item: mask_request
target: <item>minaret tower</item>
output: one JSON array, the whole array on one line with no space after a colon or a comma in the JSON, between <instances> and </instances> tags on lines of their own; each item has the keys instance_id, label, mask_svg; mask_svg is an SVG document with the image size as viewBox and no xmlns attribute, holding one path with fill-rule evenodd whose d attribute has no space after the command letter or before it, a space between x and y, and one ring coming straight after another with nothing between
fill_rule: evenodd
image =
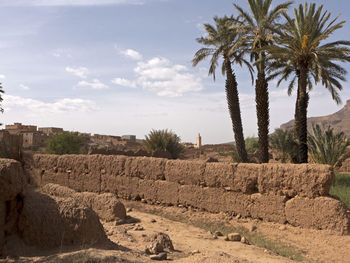
<instances>
[{"instance_id":1,"label":"minaret tower","mask_svg":"<svg viewBox=\"0 0 350 263\"><path fill-rule=\"evenodd\" d=\"M201 149L202 141L201 136L199 132L197 138L197 143L195 147L199 149L200 147Z\"/></svg>"}]
</instances>

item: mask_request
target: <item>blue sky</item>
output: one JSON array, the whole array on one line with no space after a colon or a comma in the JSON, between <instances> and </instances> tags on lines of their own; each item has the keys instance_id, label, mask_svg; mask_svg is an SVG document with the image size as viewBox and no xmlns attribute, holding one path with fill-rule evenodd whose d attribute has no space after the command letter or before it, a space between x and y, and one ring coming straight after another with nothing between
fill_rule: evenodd
<instances>
[{"instance_id":1,"label":"blue sky","mask_svg":"<svg viewBox=\"0 0 350 263\"><path fill-rule=\"evenodd\" d=\"M209 61L202 62L195 69L190 64L195 52L201 47L194 39L204 34L202 24L211 23L214 15L222 16L234 13L233 2L247 8L245 0L111 0L0 0L2 19L0 26L0 79L6 93L3 104L5 111L0 117L0 121L5 124L16 122L45 126L62 127L66 130L115 135L134 134L140 139L152 129L171 129L187 142L195 142L197 132L201 133L204 143L221 143L234 140L224 92L224 79L218 71L216 83L207 74ZM245 137L257 135L254 96L254 91L247 70L235 67L238 80ZM274 82L270 82L271 132L281 124L293 118L295 96L288 97L284 84L277 88ZM332 113L341 108L332 101L329 93L322 87L316 87L312 93L309 108L309 116L318 116ZM342 10L349 10L350 4L347 0L319 1L335 16L341 13L340 20L349 21L332 38L350 40L350 14ZM349 82L345 82L341 96L344 102L350 98ZM304 1L295 1L294 6ZM274 5L282 2L275 0ZM345 66L350 72L350 65Z\"/></svg>"}]
</instances>

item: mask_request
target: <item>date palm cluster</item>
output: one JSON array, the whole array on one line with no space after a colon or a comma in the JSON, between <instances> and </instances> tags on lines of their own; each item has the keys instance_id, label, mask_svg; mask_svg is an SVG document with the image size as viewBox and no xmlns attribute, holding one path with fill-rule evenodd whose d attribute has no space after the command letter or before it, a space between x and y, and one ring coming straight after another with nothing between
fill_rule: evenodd
<instances>
[{"instance_id":1,"label":"date palm cluster","mask_svg":"<svg viewBox=\"0 0 350 263\"><path fill-rule=\"evenodd\" d=\"M269 144L269 82L274 79L278 79L277 85L288 80L288 92L289 96L296 89L294 135L297 139L297 162L302 163L308 162L307 123L307 113L310 91L315 85L320 84L330 91L333 100L339 104L341 100L338 91L342 90L346 72L341 63L350 61L350 41L340 41L326 42L333 32L343 27L345 21L338 21L338 17L332 18L330 13L324 10L323 5L318 6L314 3L310 4L301 4L293 10L293 16L288 15L288 11L293 2L286 2L272 7L272 0L247 0L249 8L248 12L236 4L233 5L236 16L214 17L214 25L205 24L206 35L196 39L199 43L205 46L197 51L192 61L194 66L206 58L210 57L209 75L212 75L215 81L215 73L217 66L221 63L222 74L226 76L225 90L238 154L241 162L248 162L245 146L239 100L238 85L232 65L247 66L255 86L255 96L258 132L259 162L263 163L268 162L269 158L268 148Z\"/></svg>"}]
</instances>

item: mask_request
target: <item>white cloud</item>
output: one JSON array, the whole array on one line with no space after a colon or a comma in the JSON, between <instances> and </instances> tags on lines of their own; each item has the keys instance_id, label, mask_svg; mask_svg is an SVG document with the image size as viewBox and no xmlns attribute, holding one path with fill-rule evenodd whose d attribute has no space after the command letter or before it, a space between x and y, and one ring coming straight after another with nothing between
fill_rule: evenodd
<instances>
[{"instance_id":1,"label":"white cloud","mask_svg":"<svg viewBox=\"0 0 350 263\"><path fill-rule=\"evenodd\" d=\"M79 67L75 68L71 67L67 67L65 68L67 72L71 73L81 78L86 78L88 73L88 69L85 67Z\"/></svg>"},{"instance_id":2,"label":"white cloud","mask_svg":"<svg viewBox=\"0 0 350 263\"><path fill-rule=\"evenodd\" d=\"M116 78L111 81L114 84L126 87L135 88L136 88L137 85L135 81L131 81L127 79L123 78Z\"/></svg>"},{"instance_id":3,"label":"white cloud","mask_svg":"<svg viewBox=\"0 0 350 263\"><path fill-rule=\"evenodd\" d=\"M0 3L1 6L86 6L109 5L119 5L124 4L139 5L144 3L144 0L16 0L18 1L10 0L2 0Z\"/></svg>"},{"instance_id":4,"label":"white cloud","mask_svg":"<svg viewBox=\"0 0 350 263\"><path fill-rule=\"evenodd\" d=\"M0 75L0 79L5 79L6 78L5 75L1 74Z\"/></svg>"},{"instance_id":5,"label":"white cloud","mask_svg":"<svg viewBox=\"0 0 350 263\"><path fill-rule=\"evenodd\" d=\"M142 60L142 55L138 52L132 49L128 49L120 51L123 55L130 58L134 60Z\"/></svg>"},{"instance_id":6,"label":"white cloud","mask_svg":"<svg viewBox=\"0 0 350 263\"><path fill-rule=\"evenodd\" d=\"M66 58L70 58L72 57L71 52L71 51L72 50L63 48L60 48L53 50L51 54L53 54L51 55L57 58L62 58L62 57Z\"/></svg>"},{"instance_id":7,"label":"white cloud","mask_svg":"<svg viewBox=\"0 0 350 263\"><path fill-rule=\"evenodd\" d=\"M99 80L97 79L93 79L92 82L84 81L79 81L77 85L75 86L78 87L88 87L92 89L106 89L110 88Z\"/></svg>"},{"instance_id":8,"label":"white cloud","mask_svg":"<svg viewBox=\"0 0 350 263\"><path fill-rule=\"evenodd\" d=\"M53 113L78 112L84 112L95 111L97 108L95 103L90 100L86 100L78 98L70 99L72 98L66 98L58 100L52 103L44 102L39 100L4 94L4 100L3 104L5 108L18 107L22 107L28 109L32 113Z\"/></svg>"},{"instance_id":9,"label":"white cloud","mask_svg":"<svg viewBox=\"0 0 350 263\"><path fill-rule=\"evenodd\" d=\"M27 85L21 84L19 85L20 89L25 90L29 90L30 89Z\"/></svg>"},{"instance_id":10,"label":"white cloud","mask_svg":"<svg viewBox=\"0 0 350 263\"><path fill-rule=\"evenodd\" d=\"M174 65L166 58L155 57L145 62L142 61L138 62L134 70L137 75L136 80L129 80L121 78L116 78L117 82L116 84L128 87L135 86L139 86L147 90L155 93L159 96L172 97L176 97L181 96L185 93L190 92L197 92L203 89L200 78L195 76L189 72L188 68L182 65Z\"/></svg>"}]
</instances>

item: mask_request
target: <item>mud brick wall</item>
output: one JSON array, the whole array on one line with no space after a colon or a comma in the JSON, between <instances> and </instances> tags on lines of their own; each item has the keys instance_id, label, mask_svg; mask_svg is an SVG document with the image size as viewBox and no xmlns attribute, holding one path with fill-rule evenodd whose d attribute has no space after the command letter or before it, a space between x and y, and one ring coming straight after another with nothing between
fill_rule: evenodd
<instances>
[{"instance_id":1,"label":"mud brick wall","mask_svg":"<svg viewBox=\"0 0 350 263\"><path fill-rule=\"evenodd\" d=\"M168 160L159 158L94 155L34 155L32 160L25 166L32 183L40 186L50 183L54 183L69 187L80 192L87 191L99 193L110 192L117 194L121 198L138 200L144 199L151 203L191 206L211 212L226 212L263 220L281 223L289 223L295 226L320 229L330 229L342 234L349 234L350 230L349 210L342 202L328 196L329 190L335 175L329 166L308 164L295 165L291 164L250 164L208 163L199 161Z\"/></svg>"},{"instance_id":2,"label":"mud brick wall","mask_svg":"<svg viewBox=\"0 0 350 263\"><path fill-rule=\"evenodd\" d=\"M18 161L7 159L0 159L0 256L3 254L3 250L6 244L7 237L17 232L17 223L19 216L19 212L23 204L22 196L21 194L27 181L27 179L23 171L22 166Z\"/></svg>"}]
</instances>

